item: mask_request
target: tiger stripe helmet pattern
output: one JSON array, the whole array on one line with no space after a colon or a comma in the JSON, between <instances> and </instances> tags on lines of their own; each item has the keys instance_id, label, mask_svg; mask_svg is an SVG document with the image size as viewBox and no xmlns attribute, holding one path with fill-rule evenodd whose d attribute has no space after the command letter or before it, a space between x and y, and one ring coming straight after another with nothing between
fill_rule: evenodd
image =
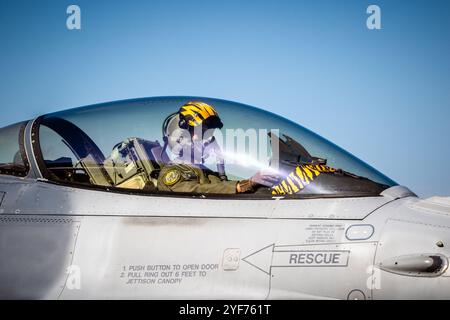
<instances>
[{"instance_id":1,"label":"tiger stripe helmet pattern","mask_svg":"<svg viewBox=\"0 0 450 320\"><path fill-rule=\"evenodd\" d=\"M190 101L181 107L179 112L186 122L190 127L195 127L203 123L207 119L211 117L218 117L217 111L211 106L203 102L195 101Z\"/></svg>"}]
</instances>

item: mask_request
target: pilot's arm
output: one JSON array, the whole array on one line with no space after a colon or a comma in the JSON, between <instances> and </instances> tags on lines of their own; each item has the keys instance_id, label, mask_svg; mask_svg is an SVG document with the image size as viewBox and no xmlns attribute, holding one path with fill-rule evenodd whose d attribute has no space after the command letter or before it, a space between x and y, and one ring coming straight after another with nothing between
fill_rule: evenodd
<instances>
[{"instance_id":1,"label":"pilot's arm","mask_svg":"<svg viewBox=\"0 0 450 320\"><path fill-rule=\"evenodd\" d=\"M203 194L207 193L224 194L233 194L237 193L237 181L223 181L213 175L206 175L201 169L183 165L170 165L162 168L158 178L158 190L163 191L194 193L198 193Z\"/></svg>"},{"instance_id":2,"label":"pilot's arm","mask_svg":"<svg viewBox=\"0 0 450 320\"><path fill-rule=\"evenodd\" d=\"M248 180L236 181L224 181L214 174L209 174L201 169L200 168L177 164L164 167L158 177L158 189L161 191L184 192L191 193L208 193L225 194L248 193L254 193L260 186L271 186L277 182L277 178L273 176L259 173L256 174Z\"/></svg>"}]
</instances>

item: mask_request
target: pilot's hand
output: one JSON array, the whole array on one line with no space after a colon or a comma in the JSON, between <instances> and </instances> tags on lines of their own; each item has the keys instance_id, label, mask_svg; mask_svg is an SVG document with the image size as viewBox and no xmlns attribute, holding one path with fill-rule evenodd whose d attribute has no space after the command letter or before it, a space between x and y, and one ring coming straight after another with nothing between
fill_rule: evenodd
<instances>
[{"instance_id":1,"label":"pilot's hand","mask_svg":"<svg viewBox=\"0 0 450 320\"><path fill-rule=\"evenodd\" d=\"M276 184L279 180L279 179L276 175L270 174L265 174L261 172L257 172L256 174L249 179L240 181L237 184L236 189L238 193L248 193L255 192L259 187L263 186L270 187Z\"/></svg>"}]
</instances>

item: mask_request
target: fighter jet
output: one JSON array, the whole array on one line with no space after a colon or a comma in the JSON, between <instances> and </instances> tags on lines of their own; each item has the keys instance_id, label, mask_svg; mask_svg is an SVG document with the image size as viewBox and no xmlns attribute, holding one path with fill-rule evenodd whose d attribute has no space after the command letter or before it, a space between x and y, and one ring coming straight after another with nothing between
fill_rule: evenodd
<instances>
[{"instance_id":1,"label":"fighter jet","mask_svg":"<svg viewBox=\"0 0 450 320\"><path fill-rule=\"evenodd\" d=\"M195 97L156 97L105 103L48 114L0 129L0 299L401 299L450 299L450 198L436 197L422 199L346 151L307 129L275 114L243 104L218 99ZM206 137L184 132L181 114L192 116L192 125L209 116L220 117L222 126L211 127ZM191 173L189 163L179 161L189 150L194 151L192 166L215 177L215 183ZM180 181L189 181L193 187L182 192L170 188ZM251 180L255 175L276 177L270 184ZM252 188L240 193L236 186L243 181L252 182ZM185 168L180 174L175 171L160 176L166 166Z\"/></svg>"}]
</instances>

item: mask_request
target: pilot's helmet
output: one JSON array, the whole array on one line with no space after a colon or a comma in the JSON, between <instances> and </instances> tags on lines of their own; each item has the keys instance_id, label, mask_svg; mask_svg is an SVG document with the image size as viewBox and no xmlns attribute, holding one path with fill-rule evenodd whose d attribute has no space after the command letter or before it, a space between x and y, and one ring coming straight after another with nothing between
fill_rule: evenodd
<instances>
[{"instance_id":1,"label":"pilot's helmet","mask_svg":"<svg viewBox=\"0 0 450 320\"><path fill-rule=\"evenodd\" d=\"M213 135L214 129L221 129L223 125L218 113L213 106L203 102L197 101L190 101L182 106L177 113L170 115L165 121L163 128L163 133L166 145L172 153L184 162L191 162L202 163L213 151L215 152L219 149Z\"/></svg>"},{"instance_id":2,"label":"pilot's helmet","mask_svg":"<svg viewBox=\"0 0 450 320\"><path fill-rule=\"evenodd\" d=\"M199 126L203 126L203 130L218 128L221 129L223 125L220 119L217 111L210 105L203 102L195 101L191 101L182 106L179 111L179 124L180 128L187 129L192 129Z\"/></svg>"}]
</instances>

